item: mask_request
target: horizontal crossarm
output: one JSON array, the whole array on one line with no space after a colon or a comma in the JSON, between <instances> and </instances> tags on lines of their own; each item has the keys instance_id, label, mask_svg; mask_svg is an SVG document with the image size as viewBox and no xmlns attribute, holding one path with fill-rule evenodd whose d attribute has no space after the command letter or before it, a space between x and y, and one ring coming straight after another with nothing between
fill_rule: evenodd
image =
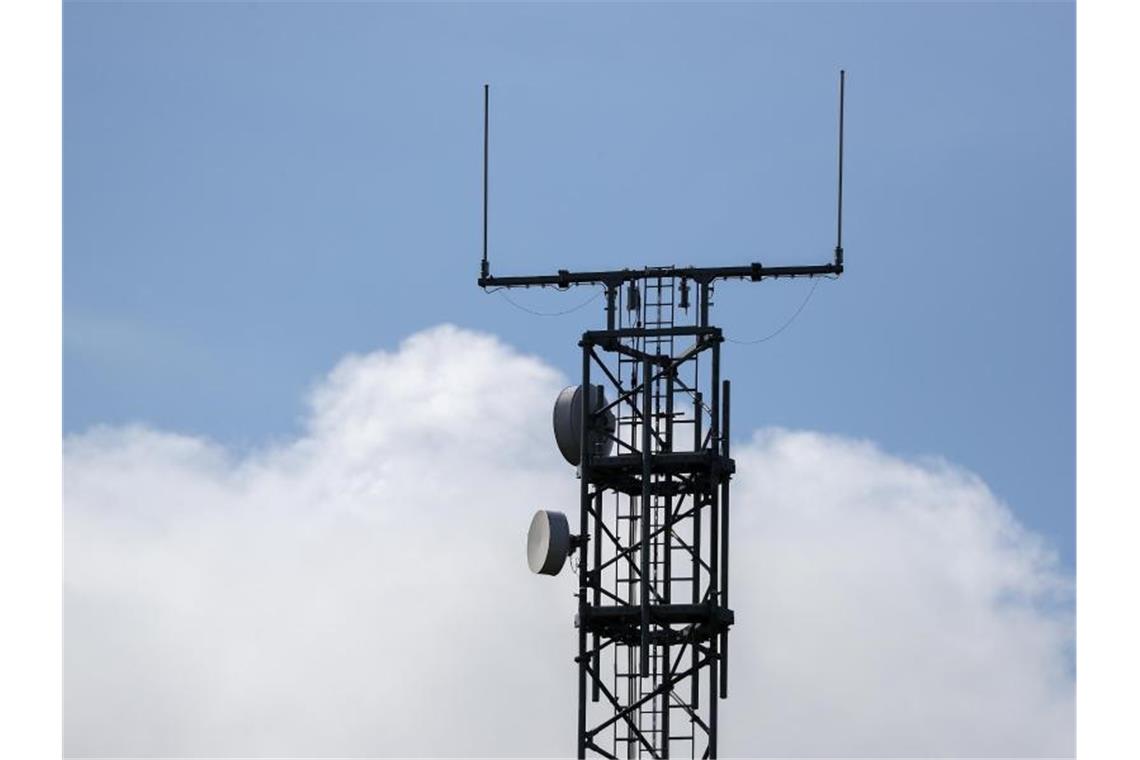
<instances>
[{"instance_id":1,"label":"horizontal crossarm","mask_svg":"<svg viewBox=\"0 0 1140 760\"><path fill-rule=\"evenodd\" d=\"M766 267L757 262L741 266L713 267L682 267L667 269L631 269L579 272L560 270L554 275L514 276L503 277L486 274L478 279L479 287L556 287L565 289L577 285L601 285L612 288L651 276L655 278L685 278L700 283L709 283L721 279L739 279L755 281L766 279L825 276L842 274L843 264L838 260L827 264Z\"/></svg>"}]
</instances>

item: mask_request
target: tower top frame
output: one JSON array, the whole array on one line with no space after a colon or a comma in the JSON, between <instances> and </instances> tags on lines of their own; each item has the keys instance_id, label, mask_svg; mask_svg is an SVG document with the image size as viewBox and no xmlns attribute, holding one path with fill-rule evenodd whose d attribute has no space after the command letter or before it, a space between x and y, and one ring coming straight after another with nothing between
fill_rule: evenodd
<instances>
[{"instance_id":1,"label":"tower top frame","mask_svg":"<svg viewBox=\"0 0 1140 760\"><path fill-rule=\"evenodd\" d=\"M843 203L844 129L845 71L841 69L839 87L838 160L836 242L831 261L825 264L766 266L759 262L735 266L652 268L652 276L673 279L691 280L702 285L708 285L718 280L736 279L757 282L766 279L829 276L839 276L844 270L844 253L842 243ZM624 269L593 271L573 271L560 268L555 274L511 276L495 276L491 274L488 253L489 125L489 85L484 84L483 238L481 266L477 285L482 288L553 287L564 289L580 285L601 285L611 290L646 277L646 269Z\"/></svg>"}]
</instances>

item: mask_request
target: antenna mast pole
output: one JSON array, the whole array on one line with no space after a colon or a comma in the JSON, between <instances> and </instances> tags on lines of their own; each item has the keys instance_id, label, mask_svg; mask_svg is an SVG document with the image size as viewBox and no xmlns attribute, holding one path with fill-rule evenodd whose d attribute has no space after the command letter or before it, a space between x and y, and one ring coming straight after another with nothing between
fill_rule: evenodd
<instances>
[{"instance_id":1,"label":"antenna mast pole","mask_svg":"<svg viewBox=\"0 0 1140 760\"><path fill-rule=\"evenodd\" d=\"M481 280L489 279L490 275L488 256L488 180L489 148L489 84L484 84L484 130L483 153L483 214Z\"/></svg>"},{"instance_id":2,"label":"antenna mast pole","mask_svg":"<svg viewBox=\"0 0 1140 760\"><path fill-rule=\"evenodd\" d=\"M847 79L847 72L840 70L839 75L839 197L836 203L836 262L841 269L844 264L844 85ZM487 248L483 247L483 259L487 260Z\"/></svg>"}]
</instances>

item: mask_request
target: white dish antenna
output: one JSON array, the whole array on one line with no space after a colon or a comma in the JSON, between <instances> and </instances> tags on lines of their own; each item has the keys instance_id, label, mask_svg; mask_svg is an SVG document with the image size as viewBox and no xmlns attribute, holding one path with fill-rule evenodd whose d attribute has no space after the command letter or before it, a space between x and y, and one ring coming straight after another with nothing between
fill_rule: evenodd
<instances>
[{"instance_id":1,"label":"white dish antenna","mask_svg":"<svg viewBox=\"0 0 1140 760\"><path fill-rule=\"evenodd\" d=\"M536 574L557 575L560 571L573 548L575 542L570 533L567 517L562 512L539 510L533 517L528 533L527 542L527 556L530 569Z\"/></svg>"},{"instance_id":2,"label":"white dish antenna","mask_svg":"<svg viewBox=\"0 0 1140 760\"><path fill-rule=\"evenodd\" d=\"M580 385L566 387L556 399L553 412L553 425L556 442L561 453L570 464L576 466L581 463L581 429L583 393ZM613 435L616 428L616 420L612 410L607 410L594 429L590 431L589 442L593 447L593 454L606 457L613 448L613 441L609 436ZM604 387L590 385L591 410L595 412L607 406Z\"/></svg>"}]
</instances>

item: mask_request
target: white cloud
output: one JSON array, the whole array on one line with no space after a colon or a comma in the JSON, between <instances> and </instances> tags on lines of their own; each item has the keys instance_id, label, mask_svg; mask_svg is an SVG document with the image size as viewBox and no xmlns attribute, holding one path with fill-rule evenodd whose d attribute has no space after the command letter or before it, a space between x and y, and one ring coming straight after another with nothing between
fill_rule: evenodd
<instances>
[{"instance_id":1,"label":"white cloud","mask_svg":"<svg viewBox=\"0 0 1140 760\"><path fill-rule=\"evenodd\" d=\"M1053 558L1038 538L1024 530L978 478L942 462L907 462L883 453L871 444L813 433L765 431L736 453L740 474L735 491L733 574L739 631L733 649L733 699L725 706L726 746L743 754L753 745L775 754L997 756L1065 755L1074 753L1074 709L1070 651L1072 640L1071 583L1056 572Z\"/></svg>"},{"instance_id":2,"label":"white cloud","mask_svg":"<svg viewBox=\"0 0 1140 760\"><path fill-rule=\"evenodd\" d=\"M415 335L394 352L347 358L314 391L305 436L238 459L208 441L139 428L93 430L65 441L65 745L71 755L568 755L574 747L576 693L573 574L538 579L526 570L522 543L534 508L575 509L578 483L558 454L549 430L550 404L565 379L539 361L519 354L490 337L445 326ZM1073 753L1072 623L1068 585L1047 549L973 476L945 463L900 461L867 443L821 434L768 430L733 448L739 466L733 496L732 697L722 704L722 755L1063 755Z\"/></svg>"}]
</instances>

